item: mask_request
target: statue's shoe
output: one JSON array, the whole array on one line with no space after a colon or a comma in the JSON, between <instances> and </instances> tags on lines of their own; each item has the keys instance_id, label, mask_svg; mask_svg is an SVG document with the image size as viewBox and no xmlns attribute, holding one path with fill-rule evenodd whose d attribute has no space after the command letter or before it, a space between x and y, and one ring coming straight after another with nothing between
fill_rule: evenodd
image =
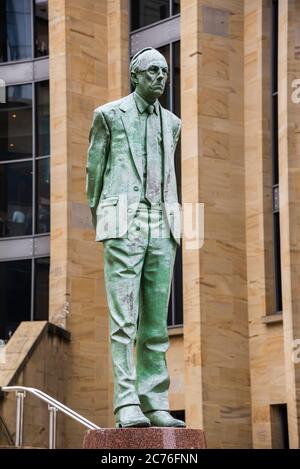
<instances>
[{"instance_id":1,"label":"statue's shoe","mask_svg":"<svg viewBox=\"0 0 300 469\"><path fill-rule=\"evenodd\" d=\"M149 419L145 416L138 405L131 405L129 406L125 406L117 410L115 415L116 421L116 428L139 427L149 427L150 423Z\"/></svg>"},{"instance_id":2,"label":"statue's shoe","mask_svg":"<svg viewBox=\"0 0 300 469\"><path fill-rule=\"evenodd\" d=\"M161 411L157 410L158 411L153 411L145 413L145 415L149 418L151 425L151 426L160 427L186 427L186 425L184 421L175 418L171 416L169 412L165 411Z\"/></svg>"}]
</instances>

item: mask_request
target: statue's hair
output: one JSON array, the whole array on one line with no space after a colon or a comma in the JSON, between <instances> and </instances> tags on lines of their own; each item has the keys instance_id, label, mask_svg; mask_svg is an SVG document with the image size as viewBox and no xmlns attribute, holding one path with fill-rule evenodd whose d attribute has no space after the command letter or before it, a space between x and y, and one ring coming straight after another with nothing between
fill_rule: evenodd
<instances>
[{"instance_id":1,"label":"statue's hair","mask_svg":"<svg viewBox=\"0 0 300 469\"><path fill-rule=\"evenodd\" d=\"M156 49L152 47L145 47L136 53L131 60L129 68L131 79L131 81L134 88L135 86L135 84L132 78L132 73L141 71L140 65L142 61L143 57L142 57L145 52L152 51L156 52L158 54L163 55Z\"/></svg>"},{"instance_id":2,"label":"statue's hair","mask_svg":"<svg viewBox=\"0 0 300 469\"><path fill-rule=\"evenodd\" d=\"M152 47L145 47L136 53L131 60L129 69L130 71L130 73L136 71L138 71L141 57L140 57L144 52L152 50L156 50Z\"/></svg>"}]
</instances>

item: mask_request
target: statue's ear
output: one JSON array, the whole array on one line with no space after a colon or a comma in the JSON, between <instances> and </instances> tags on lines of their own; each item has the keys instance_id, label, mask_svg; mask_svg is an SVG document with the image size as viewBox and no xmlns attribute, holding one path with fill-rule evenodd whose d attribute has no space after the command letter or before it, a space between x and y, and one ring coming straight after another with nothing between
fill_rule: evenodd
<instances>
[{"instance_id":1,"label":"statue's ear","mask_svg":"<svg viewBox=\"0 0 300 469\"><path fill-rule=\"evenodd\" d=\"M131 81L133 86L136 87L137 83L138 83L138 79L137 74L135 71L132 71L131 74Z\"/></svg>"}]
</instances>

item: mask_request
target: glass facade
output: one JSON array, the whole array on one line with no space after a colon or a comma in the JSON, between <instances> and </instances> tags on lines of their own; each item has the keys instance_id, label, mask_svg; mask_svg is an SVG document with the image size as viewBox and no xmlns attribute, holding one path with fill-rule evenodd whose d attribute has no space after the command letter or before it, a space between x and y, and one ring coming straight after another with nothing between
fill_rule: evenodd
<instances>
[{"instance_id":1,"label":"glass facade","mask_svg":"<svg viewBox=\"0 0 300 469\"><path fill-rule=\"evenodd\" d=\"M47 320L48 318L49 289L49 280L50 258L39 258L35 260L35 277L34 296L34 307L33 320Z\"/></svg>"},{"instance_id":2,"label":"glass facade","mask_svg":"<svg viewBox=\"0 0 300 469\"><path fill-rule=\"evenodd\" d=\"M32 135L32 84L12 86L6 87L6 103L0 103L0 161L20 159L31 158L33 146Z\"/></svg>"},{"instance_id":3,"label":"glass facade","mask_svg":"<svg viewBox=\"0 0 300 469\"><path fill-rule=\"evenodd\" d=\"M8 339L17 327L20 321L30 320L31 316L31 284L32 270L31 260L25 259L27 260L10 261L6 262L0 262L0 309L1 313L0 318L0 339Z\"/></svg>"},{"instance_id":4,"label":"glass facade","mask_svg":"<svg viewBox=\"0 0 300 469\"><path fill-rule=\"evenodd\" d=\"M152 24L168 18L179 13L180 13L180 0L131 0L130 5L131 29L132 31Z\"/></svg>"},{"instance_id":5,"label":"glass facade","mask_svg":"<svg viewBox=\"0 0 300 469\"><path fill-rule=\"evenodd\" d=\"M19 60L30 59L32 55L32 23L31 19L32 11L32 0L0 0L0 62L14 61Z\"/></svg>"},{"instance_id":6,"label":"glass facade","mask_svg":"<svg viewBox=\"0 0 300 469\"><path fill-rule=\"evenodd\" d=\"M27 162L1 164L0 167L0 237L7 237L26 236L32 234L32 161L25 161Z\"/></svg>"},{"instance_id":7,"label":"glass facade","mask_svg":"<svg viewBox=\"0 0 300 469\"><path fill-rule=\"evenodd\" d=\"M36 229L36 233L50 233L50 159L48 158L37 159L36 166Z\"/></svg>"},{"instance_id":8,"label":"glass facade","mask_svg":"<svg viewBox=\"0 0 300 469\"><path fill-rule=\"evenodd\" d=\"M34 17L35 39L35 45L34 43L35 51L35 57L41 57L49 55L49 48L48 25L48 0L34 0Z\"/></svg>"},{"instance_id":9,"label":"glass facade","mask_svg":"<svg viewBox=\"0 0 300 469\"><path fill-rule=\"evenodd\" d=\"M0 239L11 238L21 239L25 237L50 233L50 189L49 86L49 81L44 81L30 84L10 86L6 88L7 99L0 106ZM20 260L0 261L1 304L0 313L0 339L8 339L15 329L20 321L34 319L48 319L49 258Z\"/></svg>"},{"instance_id":10,"label":"glass facade","mask_svg":"<svg viewBox=\"0 0 300 469\"><path fill-rule=\"evenodd\" d=\"M49 288L50 210L50 144L49 81L44 78L48 65L49 44L48 31L48 0L0 0L0 77L2 69L7 83L2 90L0 105L0 296L0 339L8 340L20 322L28 320L46 320L48 316ZM32 81L33 69L36 82ZM34 59L40 60L33 66Z\"/></svg>"},{"instance_id":11,"label":"glass facade","mask_svg":"<svg viewBox=\"0 0 300 469\"><path fill-rule=\"evenodd\" d=\"M29 60L43 56L47 56L49 52L48 37L48 2L44 0L0 0L0 62L7 62L25 60Z\"/></svg>"},{"instance_id":12,"label":"glass facade","mask_svg":"<svg viewBox=\"0 0 300 469\"><path fill-rule=\"evenodd\" d=\"M0 104L0 188L0 238L7 237L25 236L50 232L50 164L49 160L50 146L49 115L49 81L45 81L32 84L7 86L7 102ZM33 111L32 97L35 91L35 110ZM31 118L34 111L34 119Z\"/></svg>"},{"instance_id":13,"label":"glass facade","mask_svg":"<svg viewBox=\"0 0 300 469\"><path fill-rule=\"evenodd\" d=\"M8 340L21 321L38 320L47 320L48 316L49 286L49 257L46 258L30 259L0 262L0 339L4 340ZM34 293L32 298L32 290Z\"/></svg>"},{"instance_id":14,"label":"glass facade","mask_svg":"<svg viewBox=\"0 0 300 469\"><path fill-rule=\"evenodd\" d=\"M36 156L48 156L50 153L50 130L49 97L49 82L47 81L37 82L35 87L36 93Z\"/></svg>"}]
</instances>

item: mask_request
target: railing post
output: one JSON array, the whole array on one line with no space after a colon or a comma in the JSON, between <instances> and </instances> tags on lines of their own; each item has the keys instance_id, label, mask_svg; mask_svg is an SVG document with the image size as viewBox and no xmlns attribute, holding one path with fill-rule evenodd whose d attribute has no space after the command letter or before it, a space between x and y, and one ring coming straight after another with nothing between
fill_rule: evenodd
<instances>
[{"instance_id":1,"label":"railing post","mask_svg":"<svg viewBox=\"0 0 300 469\"><path fill-rule=\"evenodd\" d=\"M16 391L16 429L15 446L18 447L22 446L23 442L23 425L24 403L24 399L26 395L26 391Z\"/></svg>"},{"instance_id":2,"label":"railing post","mask_svg":"<svg viewBox=\"0 0 300 469\"><path fill-rule=\"evenodd\" d=\"M49 415L49 449L55 449L56 447L56 414L58 409L54 406L50 405L48 405Z\"/></svg>"}]
</instances>

